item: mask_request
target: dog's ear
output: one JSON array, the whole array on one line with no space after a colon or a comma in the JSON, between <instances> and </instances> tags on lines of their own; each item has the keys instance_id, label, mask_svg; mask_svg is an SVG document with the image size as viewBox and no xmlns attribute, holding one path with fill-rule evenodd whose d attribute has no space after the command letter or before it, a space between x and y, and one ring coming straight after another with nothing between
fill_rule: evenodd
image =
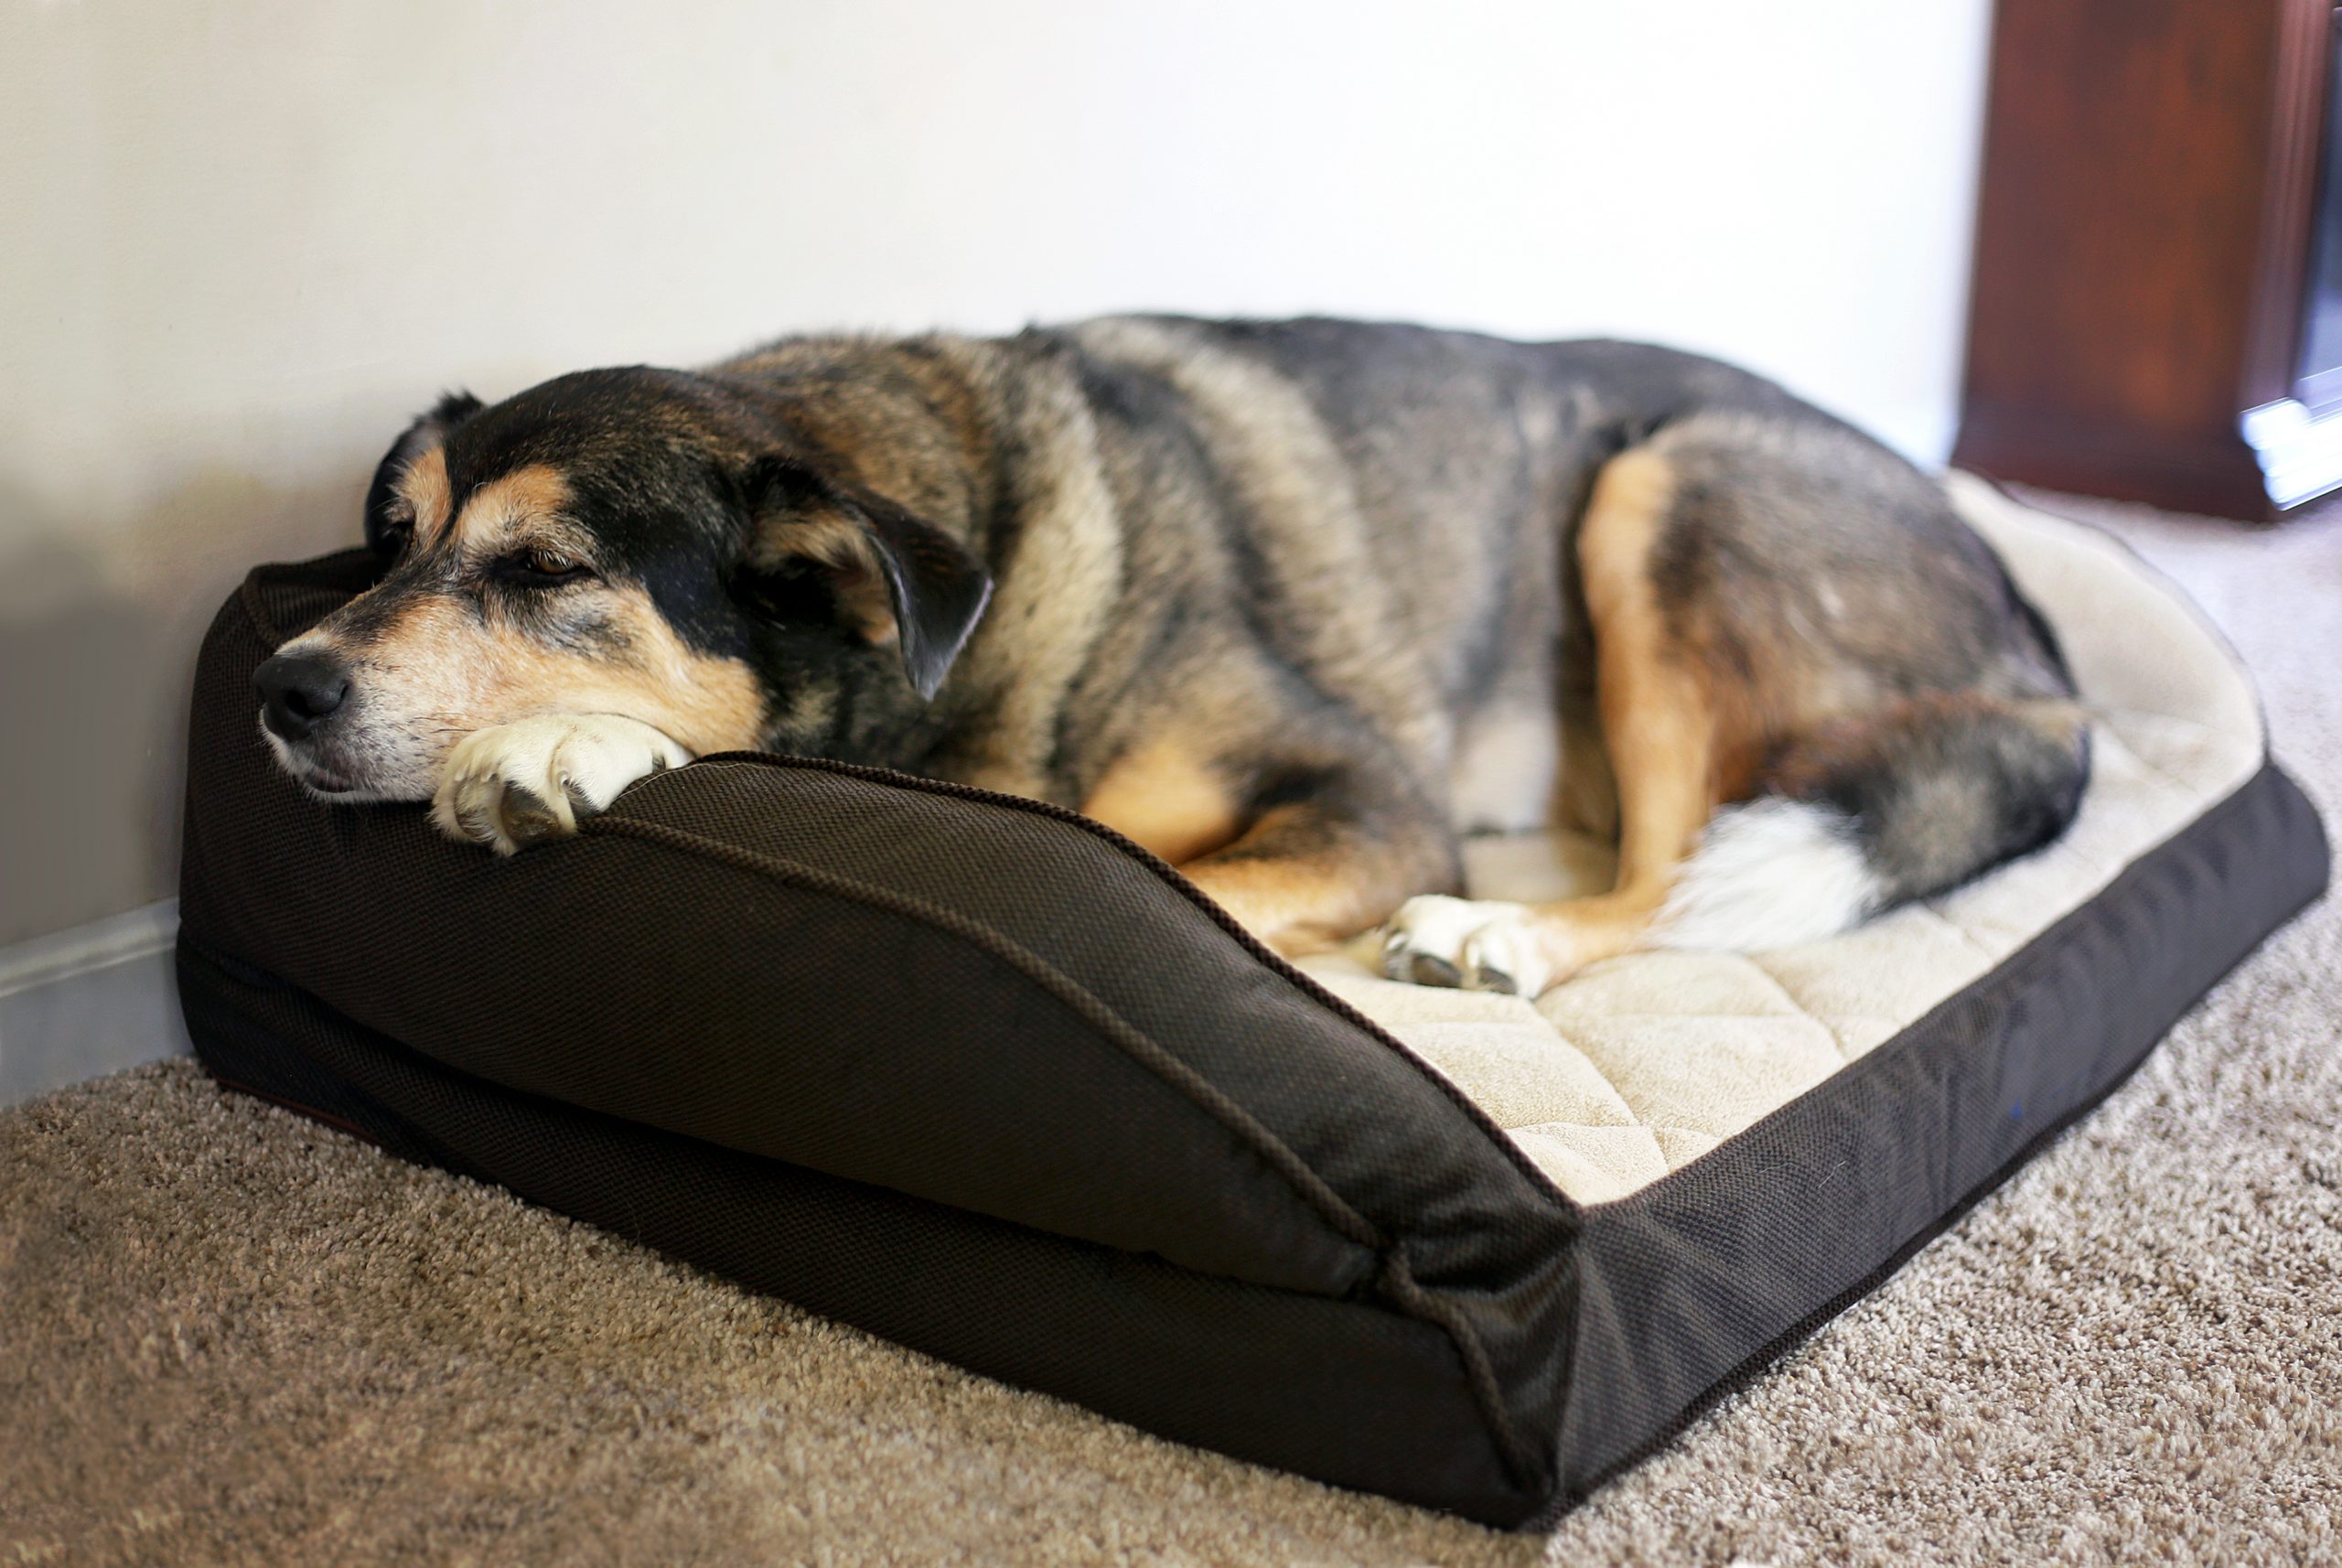
<instances>
[{"instance_id":1,"label":"dog's ear","mask_svg":"<svg viewBox=\"0 0 2342 1568\"><path fill-rule=\"evenodd\" d=\"M379 554L396 555L402 532L414 522L395 488L399 479L418 458L445 440L448 433L481 410L481 401L467 392L446 392L431 409L419 416L393 444L375 470L366 500L364 513L364 540Z\"/></svg>"},{"instance_id":2,"label":"dog's ear","mask_svg":"<svg viewBox=\"0 0 2342 1568\"><path fill-rule=\"evenodd\" d=\"M992 593L992 577L973 553L946 532L886 499L843 484L795 457L758 459L741 486L753 529L747 555L733 576L733 594L747 607L777 620L826 616L870 644L897 646L906 675L922 700L932 698L981 618Z\"/></svg>"}]
</instances>

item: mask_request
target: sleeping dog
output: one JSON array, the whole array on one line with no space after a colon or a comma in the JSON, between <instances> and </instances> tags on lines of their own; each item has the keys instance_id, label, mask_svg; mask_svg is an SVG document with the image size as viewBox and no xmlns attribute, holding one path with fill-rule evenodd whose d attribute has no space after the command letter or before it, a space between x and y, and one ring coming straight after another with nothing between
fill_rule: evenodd
<instances>
[{"instance_id":1,"label":"sleeping dog","mask_svg":"<svg viewBox=\"0 0 2342 1568\"><path fill-rule=\"evenodd\" d=\"M791 338L697 372L634 368L567 374L493 406L451 394L397 439L373 478L364 532L387 566L379 585L281 649L256 673L265 739L297 780L328 801L427 800L445 832L503 852L568 833L637 779L707 753L749 747L875 764L1076 807L1173 864L1262 940L1294 954L1378 927L1392 977L1531 995L1592 961L1645 946L1770 947L1819 939L2043 844L2073 817L2089 769L2087 723L2051 631L1933 482L1868 438L1750 373L1662 349L1613 342L1525 344L1397 325L1116 317L1004 338ZM1615 889L1543 907L1460 899L1460 835L1559 822L1616 840Z\"/></svg>"}]
</instances>

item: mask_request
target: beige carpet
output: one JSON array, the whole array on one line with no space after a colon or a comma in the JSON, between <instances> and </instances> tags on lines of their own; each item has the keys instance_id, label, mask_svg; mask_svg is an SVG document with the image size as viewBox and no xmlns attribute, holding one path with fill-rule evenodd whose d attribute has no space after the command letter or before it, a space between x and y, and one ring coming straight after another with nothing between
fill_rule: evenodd
<instances>
[{"instance_id":1,"label":"beige carpet","mask_svg":"<svg viewBox=\"0 0 2342 1568\"><path fill-rule=\"evenodd\" d=\"M2111 1102L1877 1293L1543 1540L1507 1536L1160 1443L1072 1408L997 1386L736 1290L484 1188L401 1165L295 1117L220 1093L183 1062L105 1079L0 1116L0 1564L1045 1563L1371 1563L2316 1562L2342 1554L2342 913L2329 901L2279 935L2209 999ZM2054 499L2048 504L2111 522L2194 589L2262 679L2279 753L2332 819L2342 803L2342 510L2265 535Z\"/></svg>"}]
</instances>

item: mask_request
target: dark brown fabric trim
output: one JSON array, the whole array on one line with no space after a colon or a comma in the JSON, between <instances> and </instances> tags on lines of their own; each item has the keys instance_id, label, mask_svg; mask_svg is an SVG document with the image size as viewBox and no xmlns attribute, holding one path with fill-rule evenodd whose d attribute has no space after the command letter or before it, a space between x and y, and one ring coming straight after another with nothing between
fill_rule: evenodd
<instances>
[{"instance_id":1,"label":"dark brown fabric trim","mask_svg":"<svg viewBox=\"0 0 2342 1568\"><path fill-rule=\"evenodd\" d=\"M1494 1121L1486 1111L1393 1035L1260 941L1166 861L1102 822L1060 805L959 783L824 758L789 757L752 750L712 754L695 762L751 764L761 767L822 772L913 791L993 806L1067 823L1119 850L1156 876L1268 969L1346 1024L1373 1037L1393 1055L1411 1065L1426 1082L1473 1122L1525 1177L1538 1198L1567 1217L1581 1215L1584 1207L1562 1190Z\"/></svg>"},{"instance_id":2,"label":"dark brown fabric trim","mask_svg":"<svg viewBox=\"0 0 2342 1568\"><path fill-rule=\"evenodd\" d=\"M1081 1016L1090 1026L1228 1129L1273 1169L1343 1238L1372 1249L1387 1243L1373 1225L1344 1201L1306 1163L1241 1106L1040 956L972 919L846 877L658 824L613 815L588 820L586 832L630 838L913 918L970 944L1015 969Z\"/></svg>"},{"instance_id":3,"label":"dark brown fabric trim","mask_svg":"<svg viewBox=\"0 0 2342 1568\"><path fill-rule=\"evenodd\" d=\"M1080 1015L1092 1027L1228 1128L1290 1183L1297 1194L1345 1238L1380 1251L1384 1261L1378 1281L1397 1305L1443 1329L1455 1342L1470 1376L1471 1386L1500 1451L1523 1478L1538 1473L1533 1450L1515 1427L1470 1316L1416 1286L1401 1249L1350 1207L1299 1155L1228 1096L1039 956L976 921L849 878L657 824L608 814L586 822L586 832L632 838L915 918L981 949L1021 972Z\"/></svg>"},{"instance_id":4,"label":"dark brown fabric trim","mask_svg":"<svg viewBox=\"0 0 2342 1568\"><path fill-rule=\"evenodd\" d=\"M1475 1317L1450 1294L1424 1290L1414 1279L1402 1242L1385 1251L1379 1285L1384 1296L1414 1316L1443 1328L1456 1348L1471 1391L1511 1476L1524 1482L1542 1482L1549 1467L1511 1418L1503 1390L1477 1329Z\"/></svg>"}]
</instances>

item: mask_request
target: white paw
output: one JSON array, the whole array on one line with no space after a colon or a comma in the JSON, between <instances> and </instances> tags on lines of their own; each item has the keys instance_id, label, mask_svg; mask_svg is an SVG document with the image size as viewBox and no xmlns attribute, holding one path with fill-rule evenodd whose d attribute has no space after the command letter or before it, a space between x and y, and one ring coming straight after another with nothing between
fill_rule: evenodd
<instances>
[{"instance_id":1,"label":"white paw","mask_svg":"<svg viewBox=\"0 0 2342 1568\"><path fill-rule=\"evenodd\" d=\"M1534 998L1556 978L1546 958L1529 908L1520 904L1469 900L1434 895L1412 897L1392 915L1383 930L1382 968L1388 977L1419 983L1516 994Z\"/></svg>"},{"instance_id":2,"label":"white paw","mask_svg":"<svg viewBox=\"0 0 2342 1568\"><path fill-rule=\"evenodd\" d=\"M547 714L486 728L465 737L450 754L433 803L432 820L446 834L509 854L528 844L575 833L579 821L601 811L628 783L692 759L683 748L657 729L630 718L599 714Z\"/></svg>"}]
</instances>

